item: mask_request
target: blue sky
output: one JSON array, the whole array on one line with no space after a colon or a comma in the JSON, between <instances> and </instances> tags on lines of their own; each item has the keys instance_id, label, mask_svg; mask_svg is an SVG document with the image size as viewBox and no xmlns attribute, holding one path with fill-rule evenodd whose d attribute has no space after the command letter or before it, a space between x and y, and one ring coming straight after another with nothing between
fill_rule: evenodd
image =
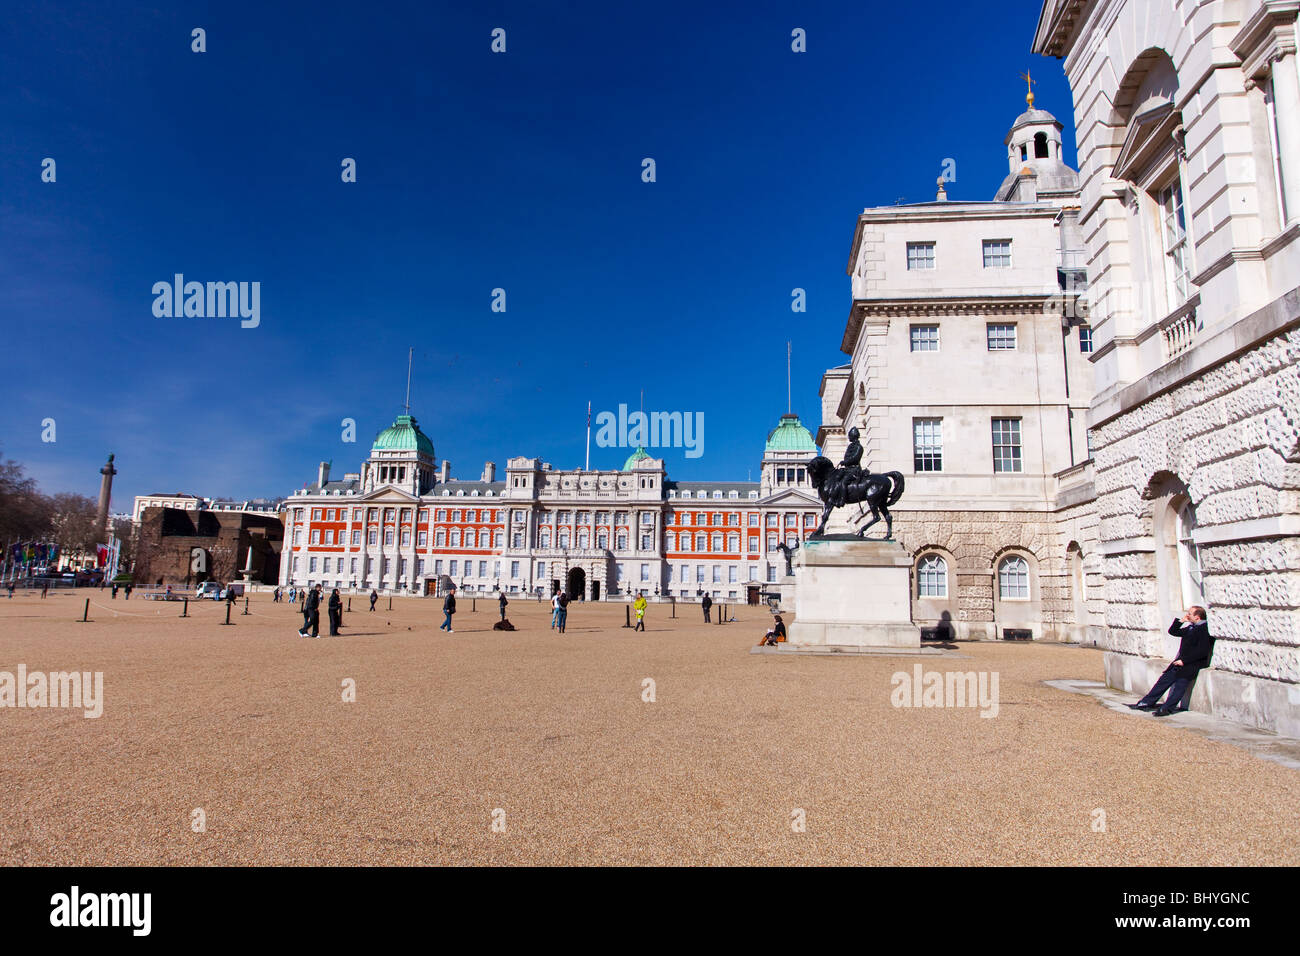
<instances>
[{"instance_id":1,"label":"blue sky","mask_svg":"<svg viewBox=\"0 0 1300 956\"><path fill-rule=\"evenodd\" d=\"M1037 103L1066 123L1067 159L1073 165L1072 101L1058 63L1028 52L1040 4L760 3L182 4L16 2L0 27L0 292L3 455L20 460L47 490L97 494L99 464L116 452L115 510L129 510L131 495L164 491L243 497L284 494L313 477L318 460L355 471L376 432L402 411L408 347L415 347L412 409L457 477L477 477L484 461L530 454L567 468L583 464L587 401L598 412L645 401L646 409L704 413L704 455L662 449L672 478L756 478L764 437L786 408L785 341L793 340L793 408L816 430L820 373L846 359L838 350L851 295L845 268L856 215L865 206L931 200L944 159L957 161L950 199L990 199L1006 172L1002 138L1024 104L1023 70L1035 73ZM188 280L261 282L261 325L245 330L236 318L154 317L152 286L178 273ZM628 450L592 448L592 467L618 467ZM356 158L357 183L340 181L342 158ZM806 289L807 313L791 313L791 289ZM192 28L206 29L207 53L191 52ZM506 53L492 54L490 32L506 29ZM43 158L56 159L57 182L41 182ZM642 158L655 159L657 182L641 182ZM356 419L357 443L342 442L342 419ZM806 30L807 53L791 52L794 28ZM506 290L506 313L490 311L494 288ZM41 442L45 418L56 420L56 442Z\"/></svg>"}]
</instances>

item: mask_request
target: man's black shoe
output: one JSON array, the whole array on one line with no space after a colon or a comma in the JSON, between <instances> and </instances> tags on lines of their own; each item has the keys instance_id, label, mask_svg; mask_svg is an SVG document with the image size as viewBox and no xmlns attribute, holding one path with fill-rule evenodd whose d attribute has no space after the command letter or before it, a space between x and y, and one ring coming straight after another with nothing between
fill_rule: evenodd
<instances>
[{"instance_id":1,"label":"man's black shoe","mask_svg":"<svg viewBox=\"0 0 1300 956\"><path fill-rule=\"evenodd\" d=\"M1142 711L1153 710L1157 708L1158 704L1148 704L1140 701L1135 703L1127 705L1130 709L1133 709Z\"/></svg>"},{"instance_id":2,"label":"man's black shoe","mask_svg":"<svg viewBox=\"0 0 1300 956\"><path fill-rule=\"evenodd\" d=\"M1152 716L1159 717L1164 717L1172 715L1175 711L1165 708L1161 708L1153 711Z\"/></svg>"}]
</instances>

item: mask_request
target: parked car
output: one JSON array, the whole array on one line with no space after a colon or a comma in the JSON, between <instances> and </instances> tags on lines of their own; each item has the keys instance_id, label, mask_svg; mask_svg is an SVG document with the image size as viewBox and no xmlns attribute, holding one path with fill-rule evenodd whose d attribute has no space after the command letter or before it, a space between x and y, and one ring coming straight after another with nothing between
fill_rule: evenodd
<instances>
[{"instance_id":1,"label":"parked car","mask_svg":"<svg viewBox=\"0 0 1300 956\"><path fill-rule=\"evenodd\" d=\"M223 587L219 582L213 581L205 581L198 588L195 595L196 600L208 599L215 600L221 600L224 596L223 591Z\"/></svg>"}]
</instances>

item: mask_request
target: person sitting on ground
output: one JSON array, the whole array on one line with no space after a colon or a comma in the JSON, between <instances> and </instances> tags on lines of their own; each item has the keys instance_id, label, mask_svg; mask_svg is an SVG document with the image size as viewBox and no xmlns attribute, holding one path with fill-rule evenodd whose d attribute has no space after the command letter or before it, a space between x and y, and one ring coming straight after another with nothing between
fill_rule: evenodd
<instances>
[{"instance_id":1,"label":"person sitting on ground","mask_svg":"<svg viewBox=\"0 0 1300 956\"><path fill-rule=\"evenodd\" d=\"M776 614L774 618L773 626L767 631L759 643L759 646L775 646L779 643L786 642L787 638L786 628L780 615Z\"/></svg>"}]
</instances>

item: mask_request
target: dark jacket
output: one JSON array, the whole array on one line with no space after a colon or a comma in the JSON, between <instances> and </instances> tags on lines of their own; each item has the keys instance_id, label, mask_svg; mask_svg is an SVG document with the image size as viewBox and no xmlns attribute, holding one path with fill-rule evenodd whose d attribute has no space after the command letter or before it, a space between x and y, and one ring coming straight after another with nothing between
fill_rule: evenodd
<instances>
[{"instance_id":1,"label":"dark jacket","mask_svg":"<svg viewBox=\"0 0 1300 956\"><path fill-rule=\"evenodd\" d=\"M1180 645L1175 659L1183 661L1183 671L1195 673L1209 665L1215 639L1210 635L1207 622L1203 621L1187 624L1175 618L1167 633L1180 637Z\"/></svg>"},{"instance_id":2,"label":"dark jacket","mask_svg":"<svg viewBox=\"0 0 1300 956\"><path fill-rule=\"evenodd\" d=\"M708 595L703 596L702 604L703 608L707 610L712 607L713 603L712 598Z\"/></svg>"},{"instance_id":3,"label":"dark jacket","mask_svg":"<svg viewBox=\"0 0 1300 956\"><path fill-rule=\"evenodd\" d=\"M329 610L332 612L341 611L342 607L342 600L340 595L336 593L331 593L328 604Z\"/></svg>"},{"instance_id":4,"label":"dark jacket","mask_svg":"<svg viewBox=\"0 0 1300 956\"><path fill-rule=\"evenodd\" d=\"M320 600L320 593L314 588L307 592L304 604L304 612L308 613L318 611Z\"/></svg>"},{"instance_id":5,"label":"dark jacket","mask_svg":"<svg viewBox=\"0 0 1300 956\"><path fill-rule=\"evenodd\" d=\"M448 593L444 600L443 609L444 613L454 614L456 611L456 601L454 593Z\"/></svg>"}]
</instances>

